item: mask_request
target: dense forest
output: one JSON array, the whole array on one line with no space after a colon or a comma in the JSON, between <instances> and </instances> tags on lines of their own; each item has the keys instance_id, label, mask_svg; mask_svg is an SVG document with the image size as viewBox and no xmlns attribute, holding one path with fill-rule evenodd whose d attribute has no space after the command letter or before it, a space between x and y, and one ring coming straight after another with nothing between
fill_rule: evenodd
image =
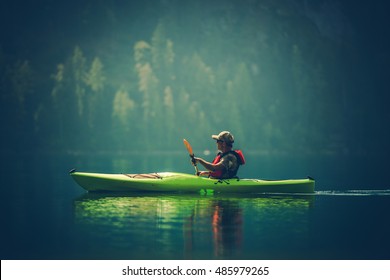
<instances>
[{"instance_id":1,"label":"dense forest","mask_svg":"<svg viewBox=\"0 0 390 280\"><path fill-rule=\"evenodd\" d=\"M1 5L0 80L2 151L78 152L169 151L182 149L182 139L186 138L199 149L214 148L209 136L222 130L231 130L236 137L238 145L248 151L274 153L379 153L389 140L388 133L384 127L389 115L386 109L386 96L380 80L381 70L389 66L389 54L371 47L364 34L374 34L369 28L385 28L379 19L374 26L361 30L365 23L381 7L372 5L373 10L362 15L346 2L333 0L314 1L296 0L233 0L199 1L162 0L148 1L90 0L59 3L55 1L31 1L20 6L20 1L5 1Z\"/></svg>"}]
</instances>

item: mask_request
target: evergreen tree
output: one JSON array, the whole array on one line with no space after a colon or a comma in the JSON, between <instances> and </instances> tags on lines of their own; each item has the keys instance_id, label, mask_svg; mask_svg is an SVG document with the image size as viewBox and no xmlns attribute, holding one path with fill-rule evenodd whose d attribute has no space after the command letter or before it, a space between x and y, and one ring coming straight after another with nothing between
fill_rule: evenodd
<instances>
[{"instance_id":1,"label":"evergreen tree","mask_svg":"<svg viewBox=\"0 0 390 280\"><path fill-rule=\"evenodd\" d=\"M88 92L86 100L88 111L88 125L92 130L96 129L96 124L103 121L105 121L98 117L107 114L103 114L105 109L104 105L103 92L104 88L105 78L103 71L103 65L99 58L95 57L91 65L90 70L86 73L85 80L86 85L88 85L90 89Z\"/></svg>"},{"instance_id":2,"label":"evergreen tree","mask_svg":"<svg viewBox=\"0 0 390 280\"><path fill-rule=\"evenodd\" d=\"M85 100L85 93L86 89L85 88L86 66L86 59L80 47L76 46L70 61L70 65L72 73L74 92L77 102L78 109L78 113L79 117L82 117L84 113Z\"/></svg>"},{"instance_id":3,"label":"evergreen tree","mask_svg":"<svg viewBox=\"0 0 390 280\"><path fill-rule=\"evenodd\" d=\"M159 121L161 120L161 106L162 102L161 93L159 90L159 81L155 75L150 61L148 55L150 51L150 46L148 43L141 41L142 42L137 42L134 48L136 65L135 66L138 76L138 89L142 94L142 99L143 121L142 119L143 127L148 128L143 130L144 138L146 142L146 147L149 147L150 143L155 141L152 139L160 139L162 129ZM154 142L158 145L160 142Z\"/></svg>"}]
</instances>

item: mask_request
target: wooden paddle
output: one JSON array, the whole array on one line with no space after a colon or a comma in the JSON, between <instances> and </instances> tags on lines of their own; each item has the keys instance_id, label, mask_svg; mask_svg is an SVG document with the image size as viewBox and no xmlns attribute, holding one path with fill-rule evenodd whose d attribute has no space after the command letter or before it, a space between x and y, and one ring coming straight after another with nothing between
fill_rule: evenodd
<instances>
[{"instance_id":1,"label":"wooden paddle","mask_svg":"<svg viewBox=\"0 0 390 280\"><path fill-rule=\"evenodd\" d=\"M183 142L186 147L189 154L192 159L192 163L193 162L196 173L196 175L199 175L199 171L195 160L193 150L189 142L185 139L183 139Z\"/></svg>"}]
</instances>

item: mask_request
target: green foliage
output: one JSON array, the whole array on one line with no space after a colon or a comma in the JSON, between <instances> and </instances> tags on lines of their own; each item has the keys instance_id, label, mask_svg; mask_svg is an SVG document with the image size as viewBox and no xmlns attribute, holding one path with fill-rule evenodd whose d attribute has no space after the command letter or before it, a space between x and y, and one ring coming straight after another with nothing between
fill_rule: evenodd
<instances>
[{"instance_id":1,"label":"green foliage","mask_svg":"<svg viewBox=\"0 0 390 280\"><path fill-rule=\"evenodd\" d=\"M103 65L99 58L97 57L96 56L92 63L89 71L86 75L85 80L86 84L91 88L93 92L98 92L104 89L104 85L105 79L103 72Z\"/></svg>"},{"instance_id":2,"label":"green foliage","mask_svg":"<svg viewBox=\"0 0 390 280\"><path fill-rule=\"evenodd\" d=\"M38 82L34 75L34 66L28 60L19 60L6 74L10 82L1 81L2 99L8 101L13 98L12 107L17 108L17 112L8 116L28 115L23 122L39 127L34 136L42 147L60 150L100 150L111 151L174 150L181 149L181 138L187 138L200 149L212 149L210 134L229 129L236 135L238 145L249 150L269 152L280 150L287 152L325 150L346 145L342 125L344 107L339 101L339 94L332 92L343 84L343 76L333 80L334 70L343 67L340 52L343 47L318 33L311 18L302 13L287 1L245 1L241 4L236 1L222 1L212 4L207 1L185 3L173 1L160 1L164 9L160 17L137 25L138 29L131 29L136 35L129 45L130 28L123 28L123 32L111 30L106 43L96 39L96 47L91 47L90 41L79 39L72 52L53 64L50 82ZM112 6L107 21L118 29L120 25L119 10ZM5 73L4 58L0 51L1 72ZM30 97L39 91L39 98L32 102ZM26 107L28 97L30 108ZM40 137L44 131L45 137Z\"/></svg>"}]
</instances>

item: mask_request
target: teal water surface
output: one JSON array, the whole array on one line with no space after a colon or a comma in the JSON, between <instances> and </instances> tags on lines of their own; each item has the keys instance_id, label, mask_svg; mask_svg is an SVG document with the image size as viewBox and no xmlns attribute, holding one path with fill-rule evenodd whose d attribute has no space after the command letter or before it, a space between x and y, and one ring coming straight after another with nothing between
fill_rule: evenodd
<instances>
[{"instance_id":1,"label":"teal water surface","mask_svg":"<svg viewBox=\"0 0 390 280\"><path fill-rule=\"evenodd\" d=\"M1 259L390 259L390 226L388 220L390 209L390 189L324 189L320 186L314 195L249 195L147 194L100 194L86 193L72 181L64 167L73 164L85 164L73 159L61 163L51 158L50 164L44 167L36 161L20 161L11 165L12 171L3 168L2 185L4 190L1 199L2 208Z\"/></svg>"}]
</instances>

